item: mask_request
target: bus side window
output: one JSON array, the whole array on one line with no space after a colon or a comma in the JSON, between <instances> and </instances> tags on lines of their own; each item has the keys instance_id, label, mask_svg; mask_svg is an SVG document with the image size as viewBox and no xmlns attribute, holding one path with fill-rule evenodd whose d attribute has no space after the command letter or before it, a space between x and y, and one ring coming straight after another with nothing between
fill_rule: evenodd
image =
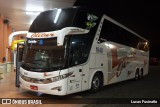
<instances>
[{"instance_id":1,"label":"bus side window","mask_svg":"<svg viewBox=\"0 0 160 107\"><path fill-rule=\"evenodd\" d=\"M82 43L81 48L82 46L82 51L81 49L82 53L82 63L85 63L87 60L89 56L91 45L91 43L89 41L88 43L89 39L87 42L87 38L86 41ZM84 39L85 39L85 38L84 37Z\"/></svg>"},{"instance_id":2,"label":"bus side window","mask_svg":"<svg viewBox=\"0 0 160 107\"><path fill-rule=\"evenodd\" d=\"M71 40L70 46L70 50L69 65L70 67L76 65L81 64L86 62L88 58L90 51L90 47L91 49L92 42L90 42L90 37L89 39L88 35L81 34L79 35L74 35Z\"/></svg>"},{"instance_id":3,"label":"bus side window","mask_svg":"<svg viewBox=\"0 0 160 107\"><path fill-rule=\"evenodd\" d=\"M71 44L70 59L69 57L70 61L69 65L72 66L76 65L81 63L81 59L82 55L81 48L82 48L80 44L82 44L80 42L76 42L72 41Z\"/></svg>"},{"instance_id":4,"label":"bus side window","mask_svg":"<svg viewBox=\"0 0 160 107\"><path fill-rule=\"evenodd\" d=\"M122 43L123 41L121 34L122 36L122 29L117 26L111 22L107 20L104 20L101 31L99 39L100 43L107 41L111 41L117 43Z\"/></svg>"},{"instance_id":5,"label":"bus side window","mask_svg":"<svg viewBox=\"0 0 160 107\"><path fill-rule=\"evenodd\" d=\"M24 44L22 44L18 43L17 46L17 60L18 62L22 62L23 52L24 48Z\"/></svg>"},{"instance_id":6,"label":"bus side window","mask_svg":"<svg viewBox=\"0 0 160 107\"><path fill-rule=\"evenodd\" d=\"M149 49L149 45L147 41L142 41L142 39L139 43L138 41L137 48L137 49L145 51L148 51Z\"/></svg>"}]
</instances>

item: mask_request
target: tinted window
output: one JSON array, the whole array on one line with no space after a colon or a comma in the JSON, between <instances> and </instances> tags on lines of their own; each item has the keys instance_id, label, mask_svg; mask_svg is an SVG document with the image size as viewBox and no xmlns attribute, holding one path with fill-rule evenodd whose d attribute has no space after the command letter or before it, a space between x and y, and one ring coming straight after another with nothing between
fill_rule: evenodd
<instances>
[{"instance_id":1,"label":"tinted window","mask_svg":"<svg viewBox=\"0 0 160 107\"><path fill-rule=\"evenodd\" d=\"M85 29L89 29L88 28L89 25L91 32L94 30L91 30L97 28L100 18L101 15L100 15L88 10L88 9L81 7L74 7L72 8L68 8L56 9L43 12L38 16L37 17L33 22L29 30L29 32L47 32L51 31L60 30L63 28L68 27L77 27ZM88 16L93 16L89 18L88 17ZM89 24L87 27L87 23L89 23ZM95 30L94 31L95 33Z\"/></svg>"},{"instance_id":2,"label":"tinted window","mask_svg":"<svg viewBox=\"0 0 160 107\"><path fill-rule=\"evenodd\" d=\"M148 42L142 39L139 39L137 46L137 49L144 50L144 51L148 51L149 50L149 46Z\"/></svg>"},{"instance_id":3,"label":"tinted window","mask_svg":"<svg viewBox=\"0 0 160 107\"><path fill-rule=\"evenodd\" d=\"M104 20L101 32L100 37L101 38L108 40L106 41L111 41L117 43L123 44L124 42L125 37L121 35L124 35L123 29L119 27L111 22L106 20Z\"/></svg>"},{"instance_id":4,"label":"tinted window","mask_svg":"<svg viewBox=\"0 0 160 107\"><path fill-rule=\"evenodd\" d=\"M75 18L74 22L75 26L77 26L81 28L91 30L96 27L97 27L99 22L101 18L101 15L96 13L92 11L90 11L84 8L85 9L80 9L78 10L76 15Z\"/></svg>"},{"instance_id":5,"label":"tinted window","mask_svg":"<svg viewBox=\"0 0 160 107\"><path fill-rule=\"evenodd\" d=\"M64 43L64 46L57 46L57 38L53 38L39 39L32 39L28 38L26 42L25 49L24 47L23 60L22 67L27 70L38 72L47 72L60 69L64 67L65 67L67 55L65 44L67 43Z\"/></svg>"},{"instance_id":6,"label":"tinted window","mask_svg":"<svg viewBox=\"0 0 160 107\"><path fill-rule=\"evenodd\" d=\"M122 28L119 26L107 20L104 20L103 25L101 31L100 37L99 40L100 42L104 42L105 41L101 39L105 39L105 40L121 44L135 48L146 51L148 51L149 48L148 43L148 42L141 38Z\"/></svg>"},{"instance_id":7,"label":"tinted window","mask_svg":"<svg viewBox=\"0 0 160 107\"><path fill-rule=\"evenodd\" d=\"M91 39L89 35L85 34L81 34L77 35L72 35L70 43L70 48L69 61L69 65L70 67L76 65L84 63L87 61L90 51L93 40L94 39Z\"/></svg>"},{"instance_id":8,"label":"tinted window","mask_svg":"<svg viewBox=\"0 0 160 107\"><path fill-rule=\"evenodd\" d=\"M56 9L43 12L38 16L37 17L32 24L29 30L29 32L46 32L50 31L59 30L65 27L67 27L71 26L74 18L74 16L76 12L76 8L67 8L63 9Z\"/></svg>"}]
</instances>

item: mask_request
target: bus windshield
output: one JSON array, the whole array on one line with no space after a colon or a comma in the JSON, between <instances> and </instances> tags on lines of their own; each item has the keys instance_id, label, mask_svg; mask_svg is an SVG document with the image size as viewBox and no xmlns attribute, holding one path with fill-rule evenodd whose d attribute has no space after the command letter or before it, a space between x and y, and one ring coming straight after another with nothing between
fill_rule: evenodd
<instances>
[{"instance_id":1,"label":"bus windshield","mask_svg":"<svg viewBox=\"0 0 160 107\"><path fill-rule=\"evenodd\" d=\"M56 37L50 38L41 37L35 38L30 37L26 40L23 57L22 67L26 70L38 72L38 71L45 72L58 70L67 67L67 56L72 56L70 55L66 54L70 52L65 48L69 48L69 45L67 41L71 41L70 40L66 40L67 43L64 43L65 39L64 38L63 45L61 46L57 46L58 41L56 40L60 40L63 38L62 34L64 33L65 34L67 32L63 31L64 32L60 34ZM29 30L30 33L35 33L33 34L55 31L59 31L65 28L70 27L74 27L84 29L89 31L86 38L89 38L92 44L96 30L98 26L100 20L99 15L85 8L77 7L74 7L70 8L62 8L51 10L46 11L39 14L33 22ZM80 63L77 63L77 59L75 58L69 66L73 66ZM82 39L81 35L78 36L74 35L74 39L73 38L71 39L77 41L76 38ZM73 46L78 47L80 50L79 46L83 43L80 43L74 44L75 41L73 41ZM72 47L74 50L72 54L77 55L79 55L75 53L80 51L78 50L73 47ZM79 34L79 32L74 31L71 33ZM63 36L67 36L69 34L67 34ZM84 42L87 39L83 39ZM83 62L85 61L81 61L81 64ZM87 60L87 58L84 59Z\"/></svg>"},{"instance_id":2,"label":"bus windshield","mask_svg":"<svg viewBox=\"0 0 160 107\"><path fill-rule=\"evenodd\" d=\"M29 32L46 32L60 30L66 27L76 27L84 29L91 30L93 28L97 27L98 23L99 23L100 19L99 20L100 15L96 13L94 13L85 8L75 7L71 8L62 8L50 10L43 12L37 16L30 27Z\"/></svg>"},{"instance_id":3,"label":"bus windshield","mask_svg":"<svg viewBox=\"0 0 160 107\"><path fill-rule=\"evenodd\" d=\"M43 71L41 72L49 71L58 70L65 65L65 47L63 46L57 46L57 38L50 38L46 39L27 39L26 44L23 55L22 67L28 70L38 72Z\"/></svg>"},{"instance_id":4,"label":"bus windshield","mask_svg":"<svg viewBox=\"0 0 160 107\"><path fill-rule=\"evenodd\" d=\"M71 26L73 23L74 17L72 16L75 16L76 10L76 8L68 8L66 9L56 9L43 12L39 15L36 18L33 22L29 30L29 32L47 32L52 31L59 30L65 27Z\"/></svg>"}]
</instances>

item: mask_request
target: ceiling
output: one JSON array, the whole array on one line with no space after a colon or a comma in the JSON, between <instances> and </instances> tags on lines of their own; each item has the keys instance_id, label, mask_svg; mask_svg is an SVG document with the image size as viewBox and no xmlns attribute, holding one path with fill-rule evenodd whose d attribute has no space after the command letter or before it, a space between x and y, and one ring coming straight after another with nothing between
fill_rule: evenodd
<instances>
[{"instance_id":1,"label":"ceiling","mask_svg":"<svg viewBox=\"0 0 160 107\"><path fill-rule=\"evenodd\" d=\"M5 18L9 20L9 24L12 26L15 31L27 31L32 22L39 13L43 11L53 9L53 8L66 7L73 6L73 5L75 2L75 0L0 0L0 14L4 16Z\"/></svg>"}]
</instances>

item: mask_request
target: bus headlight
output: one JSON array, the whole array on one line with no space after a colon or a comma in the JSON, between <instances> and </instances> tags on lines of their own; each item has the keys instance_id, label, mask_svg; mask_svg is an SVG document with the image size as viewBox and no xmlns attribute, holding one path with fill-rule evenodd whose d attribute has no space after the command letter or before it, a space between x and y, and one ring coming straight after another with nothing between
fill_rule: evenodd
<instances>
[{"instance_id":1,"label":"bus headlight","mask_svg":"<svg viewBox=\"0 0 160 107\"><path fill-rule=\"evenodd\" d=\"M68 73L54 77L50 78L50 81L55 82L66 78L73 74L73 72L70 72Z\"/></svg>"},{"instance_id":2,"label":"bus headlight","mask_svg":"<svg viewBox=\"0 0 160 107\"><path fill-rule=\"evenodd\" d=\"M51 81L54 82L59 80L59 76L54 77L50 78Z\"/></svg>"},{"instance_id":3,"label":"bus headlight","mask_svg":"<svg viewBox=\"0 0 160 107\"><path fill-rule=\"evenodd\" d=\"M23 75L20 73L20 77L24 80L28 82L42 84L46 84L58 81L66 78L73 74L73 72L70 72L68 73L54 77L45 79L40 79L27 77Z\"/></svg>"}]
</instances>

